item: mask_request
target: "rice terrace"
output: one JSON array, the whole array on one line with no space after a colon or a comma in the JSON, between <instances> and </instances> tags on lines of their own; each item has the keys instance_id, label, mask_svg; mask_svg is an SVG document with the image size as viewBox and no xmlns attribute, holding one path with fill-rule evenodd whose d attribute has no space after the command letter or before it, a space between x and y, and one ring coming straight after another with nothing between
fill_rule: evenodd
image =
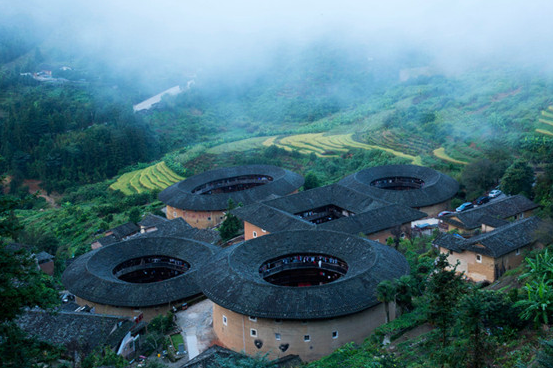
<instances>
[{"instance_id":1,"label":"rice terrace","mask_svg":"<svg viewBox=\"0 0 553 368\"><path fill-rule=\"evenodd\" d=\"M110 186L110 189L119 190L125 194L128 195L159 189L163 189L175 183L184 179L184 178L173 172L163 161L159 163L144 169L134 171L126 173L120 176L117 181Z\"/></svg>"}]
</instances>

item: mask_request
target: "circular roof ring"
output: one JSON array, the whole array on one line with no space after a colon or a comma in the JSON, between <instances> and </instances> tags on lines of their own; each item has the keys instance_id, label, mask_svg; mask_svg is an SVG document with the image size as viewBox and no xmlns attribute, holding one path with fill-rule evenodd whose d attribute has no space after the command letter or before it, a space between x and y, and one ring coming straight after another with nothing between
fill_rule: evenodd
<instances>
[{"instance_id":1,"label":"circular roof ring","mask_svg":"<svg viewBox=\"0 0 553 368\"><path fill-rule=\"evenodd\" d=\"M344 178L338 183L344 186L392 203L402 204L414 208L418 208L430 206L450 200L458 191L459 185L456 180L435 170L426 167L414 165L387 165L365 169Z\"/></svg>"},{"instance_id":2,"label":"circular roof ring","mask_svg":"<svg viewBox=\"0 0 553 368\"><path fill-rule=\"evenodd\" d=\"M228 202L231 198L236 204L241 203L245 205L263 200L290 194L300 188L305 181L302 176L285 169L270 165L245 165L240 166L216 169L199 174L177 183L165 189L159 195L159 199L167 205L180 209L200 211L206 211L227 210Z\"/></svg>"},{"instance_id":3,"label":"circular roof ring","mask_svg":"<svg viewBox=\"0 0 553 368\"><path fill-rule=\"evenodd\" d=\"M103 304L124 307L144 307L165 304L202 293L196 282L196 275L199 267L213 255L219 249L212 245L194 240L175 237L148 237L133 239L103 247L85 254L76 259L65 271L62 276L62 282L70 292L83 299ZM128 274L128 270L134 267L142 267L151 271L156 265L158 270L178 270L178 273L167 278L157 277L150 282L145 278L137 282L137 276L121 279L121 275ZM148 260L141 266L132 265L135 260Z\"/></svg>"},{"instance_id":4,"label":"circular roof ring","mask_svg":"<svg viewBox=\"0 0 553 368\"><path fill-rule=\"evenodd\" d=\"M203 265L199 273L198 283L204 294L216 304L241 314L265 318L292 319L309 319L330 318L355 313L379 304L376 295L376 287L381 281L397 278L408 273L409 267L403 255L391 248L374 241L339 232L318 230L280 232L253 239L222 250ZM331 282L318 285L306 286L300 285L284 286L267 281L264 277L264 266L294 256L315 257L307 262L314 262L308 267L312 270L320 267L320 272L329 267L328 263L319 265L317 256L338 261L340 276Z\"/></svg>"}]
</instances>

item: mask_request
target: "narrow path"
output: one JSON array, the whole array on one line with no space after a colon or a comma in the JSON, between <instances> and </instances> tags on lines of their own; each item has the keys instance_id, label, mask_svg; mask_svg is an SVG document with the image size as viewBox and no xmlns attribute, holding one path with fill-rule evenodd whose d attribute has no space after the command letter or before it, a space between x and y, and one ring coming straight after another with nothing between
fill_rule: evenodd
<instances>
[{"instance_id":1,"label":"narrow path","mask_svg":"<svg viewBox=\"0 0 553 368\"><path fill-rule=\"evenodd\" d=\"M23 185L28 187L29 189L29 193L32 194L39 193L38 196L44 198L52 207L57 208L59 207L55 201L55 199L53 196L49 196L45 191L40 188L40 183L42 183L38 180L32 180L28 179L23 182Z\"/></svg>"},{"instance_id":2,"label":"narrow path","mask_svg":"<svg viewBox=\"0 0 553 368\"><path fill-rule=\"evenodd\" d=\"M196 335L196 329L194 328L188 328L185 332L187 350L189 359L192 359L198 355L199 355L198 344L197 338Z\"/></svg>"},{"instance_id":3,"label":"narrow path","mask_svg":"<svg viewBox=\"0 0 553 368\"><path fill-rule=\"evenodd\" d=\"M189 307L187 310L176 313L176 323L181 329L186 344L186 348L188 355L188 359L192 359L210 347L215 339L215 335L212 328L212 319L213 303L209 300L204 300Z\"/></svg>"}]
</instances>

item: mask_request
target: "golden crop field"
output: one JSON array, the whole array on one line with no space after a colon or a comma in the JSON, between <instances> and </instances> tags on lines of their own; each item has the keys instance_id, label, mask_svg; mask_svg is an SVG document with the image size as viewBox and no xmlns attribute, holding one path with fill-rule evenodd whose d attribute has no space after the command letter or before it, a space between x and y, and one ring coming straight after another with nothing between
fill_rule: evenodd
<instances>
[{"instance_id":1,"label":"golden crop field","mask_svg":"<svg viewBox=\"0 0 553 368\"><path fill-rule=\"evenodd\" d=\"M157 189L163 189L179 181L184 180L184 178L173 172L163 161L159 163L143 169L134 171L121 175L116 182L109 187L114 190L119 190L125 194L129 195Z\"/></svg>"}]
</instances>

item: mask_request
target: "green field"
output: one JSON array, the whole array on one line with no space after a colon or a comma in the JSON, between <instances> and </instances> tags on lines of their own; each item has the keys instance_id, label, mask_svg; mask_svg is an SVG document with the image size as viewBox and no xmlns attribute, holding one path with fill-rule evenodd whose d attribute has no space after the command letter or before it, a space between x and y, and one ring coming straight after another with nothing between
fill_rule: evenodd
<instances>
[{"instance_id":1,"label":"green field","mask_svg":"<svg viewBox=\"0 0 553 368\"><path fill-rule=\"evenodd\" d=\"M468 164L468 162L459 160L453 158L447 154L446 154L444 146L434 150L433 153L435 156L445 161L446 161L457 164L466 165Z\"/></svg>"},{"instance_id":2,"label":"green field","mask_svg":"<svg viewBox=\"0 0 553 368\"><path fill-rule=\"evenodd\" d=\"M208 149L205 153L214 154L223 154L227 152L234 151L246 151L252 149L262 148L264 146L264 142L268 140L277 137L253 137L255 138L250 138L228 143L225 143Z\"/></svg>"},{"instance_id":3,"label":"green field","mask_svg":"<svg viewBox=\"0 0 553 368\"><path fill-rule=\"evenodd\" d=\"M126 173L120 176L117 181L109 187L114 190L119 190L125 194L128 195L150 191L158 189L162 190L175 183L184 179L184 178L176 174L166 166L167 165L163 162L147 167L147 168Z\"/></svg>"},{"instance_id":4,"label":"green field","mask_svg":"<svg viewBox=\"0 0 553 368\"><path fill-rule=\"evenodd\" d=\"M553 131L551 130L553 126L553 106L548 106L547 110L542 110L541 113L541 118L538 118L539 123L545 124L548 126L541 126L544 128L539 128L535 130L536 132L547 135L552 136L553 136Z\"/></svg>"}]
</instances>

